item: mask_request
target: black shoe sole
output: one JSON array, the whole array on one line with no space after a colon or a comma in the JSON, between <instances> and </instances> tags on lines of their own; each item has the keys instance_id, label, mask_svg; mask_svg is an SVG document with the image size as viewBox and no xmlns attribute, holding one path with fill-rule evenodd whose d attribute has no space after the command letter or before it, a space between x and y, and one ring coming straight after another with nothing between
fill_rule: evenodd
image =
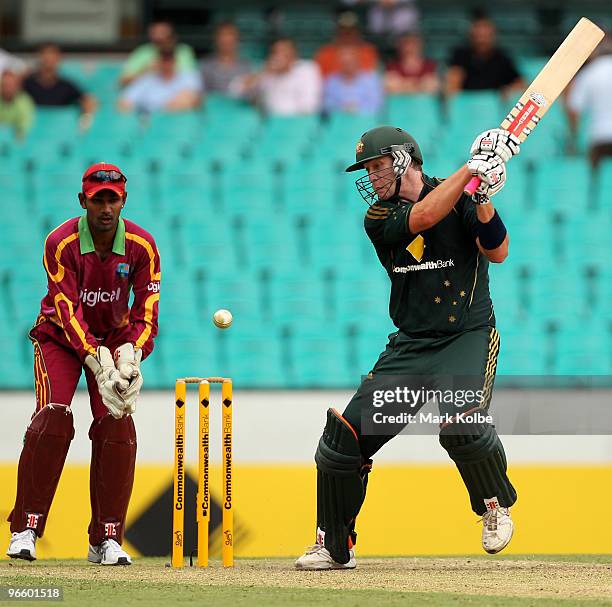
<instances>
[{"instance_id":1,"label":"black shoe sole","mask_svg":"<svg viewBox=\"0 0 612 607\"><path fill-rule=\"evenodd\" d=\"M36 560L36 557L33 557L29 551L25 549L24 549L18 554L12 554L8 556L13 559L19 559L23 560L32 561Z\"/></svg>"}]
</instances>

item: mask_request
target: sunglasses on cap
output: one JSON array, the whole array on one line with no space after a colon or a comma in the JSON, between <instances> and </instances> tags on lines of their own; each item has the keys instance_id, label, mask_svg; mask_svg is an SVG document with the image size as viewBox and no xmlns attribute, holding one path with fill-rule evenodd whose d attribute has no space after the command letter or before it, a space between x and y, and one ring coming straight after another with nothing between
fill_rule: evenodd
<instances>
[{"instance_id":1,"label":"sunglasses on cap","mask_svg":"<svg viewBox=\"0 0 612 607\"><path fill-rule=\"evenodd\" d=\"M126 182L127 180L123 174L117 171L113 170L101 170L93 173L87 176L86 180L92 182L104 183L109 182Z\"/></svg>"}]
</instances>

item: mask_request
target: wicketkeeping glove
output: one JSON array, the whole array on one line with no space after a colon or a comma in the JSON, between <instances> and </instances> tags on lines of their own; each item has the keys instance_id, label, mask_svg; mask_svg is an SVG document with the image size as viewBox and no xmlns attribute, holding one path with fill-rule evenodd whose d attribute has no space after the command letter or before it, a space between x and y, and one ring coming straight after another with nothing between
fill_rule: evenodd
<instances>
[{"instance_id":1,"label":"wicketkeeping glove","mask_svg":"<svg viewBox=\"0 0 612 607\"><path fill-rule=\"evenodd\" d=\"M474 141L471 147L470 152L471 156L484 154L490 157L497 156L502 162L506 162L515 155L520 154L520 140L508 131L500 128L485 131L478 136Z\"/></svg>"},{"instance_id":2,"label":"wicketkeeping glove","mask_svg":"<svg viewBox=\"0 0 612 607\"><path fill-rule=\"evenodd\" d=\"M506 180L506 171L505 164L496 157L488 157L482 154L479 154L472 157L467 163L467 167L473 175L478 177L481 181L476 193L490 198L496 194L504 187Z\"/></svg>"},{"instance_id":3,"label":"wicketkeeping glove","mask_svg":"<svg viewBox=\"0 0 612 607\"><path fill-rule=\"evenodd\" d=\"M129 384L127 380L121 377L120 373L115 367L112 355L107 347L98 346L96 356L91 355L87 355L84 362L91 370L94 374L103 403L108 409L112 416L117 419L121 418L124 414L125 407L126 403L122 395L128 388Z\"/></svg>"},{"instance_id":4,"label":"wicketkeeping glove","mask_svg":"<svg viewBox=\"0 0 612 607\"><path fill-rule=\"evenodd\" d=\"M122 379L127 380L129 385L126 390L122 393L125 403L125 412L130 414L135 412L137 398L143 384L143 378L140 368L140 364L142 357L142 353L141 349L135 350L132 343L125 343L117 348L114 353L115 366L119 373Z\"/></svg>"}]
</instances>

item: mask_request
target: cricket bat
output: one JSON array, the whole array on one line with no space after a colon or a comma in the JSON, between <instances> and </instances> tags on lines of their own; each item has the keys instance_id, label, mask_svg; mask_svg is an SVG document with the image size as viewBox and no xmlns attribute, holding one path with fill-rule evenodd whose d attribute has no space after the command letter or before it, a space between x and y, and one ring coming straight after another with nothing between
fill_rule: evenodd
<instances>
[{"instance_id":1,"label":"cricket bat","mask_svg":"<svg viewBox=\"0 0 612 607\"><path fill-rule=\"evenodd\" d=\"M604 36L604 32L596 25L587 18L582 17L526 90L501 124L501 128L507 130L519 138L521 142L525 141L554 102L597 46ZM480 185L479 177L474 177L467 185L465 189L466 194L472 195Z\"/></svg>"}]
</instances>

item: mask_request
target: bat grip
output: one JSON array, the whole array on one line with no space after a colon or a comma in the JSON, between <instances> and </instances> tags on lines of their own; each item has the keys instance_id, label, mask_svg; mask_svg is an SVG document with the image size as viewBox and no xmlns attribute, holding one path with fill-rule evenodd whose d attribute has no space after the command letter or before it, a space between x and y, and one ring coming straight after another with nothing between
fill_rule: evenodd
<instances>
[{"instance_id":1,"label":"bat grip","mask_svg":"<svg viewBox=\"0 0 612 607\"><path fill-rule=\"evenodd\" d=\"M475 176L468 183L465 187L464 189L464 193L470 196L473 195L479 186L481 182L479 178Z\"/></svg>"}]
</instances>

